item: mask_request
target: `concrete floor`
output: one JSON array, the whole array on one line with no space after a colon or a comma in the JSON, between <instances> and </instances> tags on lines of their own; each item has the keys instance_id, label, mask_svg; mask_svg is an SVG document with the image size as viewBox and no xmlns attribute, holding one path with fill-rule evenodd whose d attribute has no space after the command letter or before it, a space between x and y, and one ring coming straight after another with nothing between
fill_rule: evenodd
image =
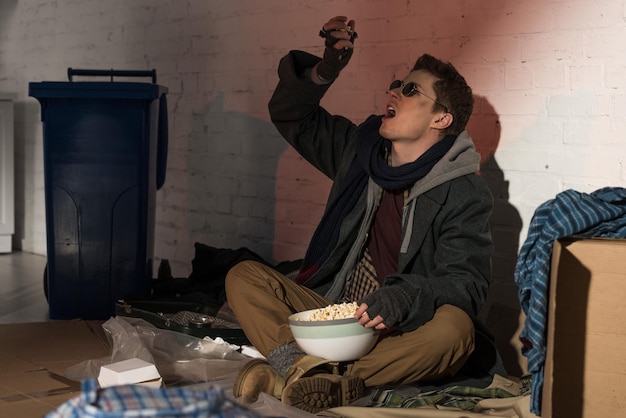
<instances>
[{"instance_id":1,"label":"concrete floor","mask_svg":"<svg viewBox=\"0 0 626 418\"><path fill-rule=\"evenodd\" d=\"M35 322L48 321L48 304L44 294L43 283L43 276L47 258L43 256L21 252L15 252L7 254L0 254L0 324Z\"/></svg>"}]
</instances>

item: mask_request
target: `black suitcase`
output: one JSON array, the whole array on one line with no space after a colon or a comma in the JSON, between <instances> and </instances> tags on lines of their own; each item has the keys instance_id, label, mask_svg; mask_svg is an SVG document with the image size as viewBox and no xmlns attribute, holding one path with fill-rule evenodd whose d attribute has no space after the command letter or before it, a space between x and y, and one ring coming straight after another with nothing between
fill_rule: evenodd
<instances>
[{"instance_id":1,"label":"black suitcase","mask_svg":"<svg viewBox=\"0 0 626 418\"><path fill-rule=\"evenodd\" d=\"M251 344L243 331L237 323L235 318L227 309L211 307L197 303L180 301L144 300L119 300L115 307L116 315L126 317L141 318L161 329L176 331L200 338L209 337L213 339L220 337L228 343L242 346Z\"/></svg>"}]
</instances>

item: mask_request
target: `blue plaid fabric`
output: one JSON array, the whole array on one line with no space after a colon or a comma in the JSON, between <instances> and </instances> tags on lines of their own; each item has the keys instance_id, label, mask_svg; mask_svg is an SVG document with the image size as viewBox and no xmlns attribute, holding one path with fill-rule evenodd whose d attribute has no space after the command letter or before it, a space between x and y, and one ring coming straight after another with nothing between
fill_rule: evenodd
<instances>
[{"instance_id":1,"label":"blue plaid fabric","mask_svg":"<svg viewBox=\"0 0 626 418\"><path fill-rule=\"evenodd\" d=\"M520 251L515 270L515 280L519 289L519 299L526 316L525 324L520 336L523 345L522 352L528 359L528 369L532 374L531 411L540 416L541 395L546 347L546 332L550 262L554 240L571 235L591 237L626 238L626 189L620 188L606 187L589 194L582 193L572 190L567 190L539 206L533 215L526 240Z\"/></svg>"},{"instance_id":2,"label":"blue plaid fabric","mask_svg":"<svg viewBox=\"0 0 626 418\"><path fill-rule=\"evenodd\" d=\"M44 417L46 418L129 418L133 417L204 418L260 418L260 416L247 409L228 400L220 388L212 388L206 391L183 389L184 388L156 389L133 385L116 386L100 389L96 380L84 380L82 384L82 392L80 396L68 401Z\"/></svg>"}]
</instances>

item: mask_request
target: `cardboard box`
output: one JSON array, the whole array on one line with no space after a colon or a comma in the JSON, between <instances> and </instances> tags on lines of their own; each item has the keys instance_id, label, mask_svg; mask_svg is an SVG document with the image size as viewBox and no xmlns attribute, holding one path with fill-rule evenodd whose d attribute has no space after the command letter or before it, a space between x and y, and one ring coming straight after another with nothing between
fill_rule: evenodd
<instances>
[{"instance_id":1,"label":"cardboard box","mask_svg":"<svg viewBox=\"0 0 626 418\"><path fill-rule=\"evenodd\" d=\"M555 242L552 255L547 336L547 354L545 366L541 417L554 417L601 418L626 416L626 240L610 239L579 239L571 237Z\"/></svg>"},{"instance_id":2,"label":"cardboard box","mask_svg":"<svg viewBox=\"0 0 626 418\"><path fill-rule=\"evenodd\" d=\"M66 369L86 360L103 358L112 355L102 328L102 321L77 321L54 321L38 323L12 324L0 325L0 417L40 418L66 401L80 395L80 383L67 379L63 375Z\"/></svg>"},{"instance_id":3,"label":"cardboard box","mask_svg":"<svg viewBox=\"0 0 626 418\"><path fill-rule=\"evenodd\" d=\"M98 378L99 384L101 388L112 386L128 384L135 384L153 388L159 388L162 384L162 379L155 365L138 358L133 358L106 365L101 367Z\"/></svg>"}]
</instances>

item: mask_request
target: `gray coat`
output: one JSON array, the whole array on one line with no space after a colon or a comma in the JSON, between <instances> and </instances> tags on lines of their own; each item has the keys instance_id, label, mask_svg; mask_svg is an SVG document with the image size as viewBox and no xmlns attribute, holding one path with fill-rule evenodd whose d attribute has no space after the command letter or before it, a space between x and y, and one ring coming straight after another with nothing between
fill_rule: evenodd
<instances>
[{"instance_id":1,"label":"gray coat","mask_svg":"<svg viewBox=\"0 0 626 418\"><path fill-rule=\"evenodd\" d=\"M480 157L466 131L459 135L451 149L433 168L429 173L412 187L404 206L403 223L403 240L398 261L398 273L385 278L383 286L399 286L414 300L410 314L398 325L402 331L411 331L430 320L439 306L446 304L458 306L475 319L485 300L490 280L493 247L489 224L493 201L492 195L483 179L478 174ZM292 51L280 61L278 85L269 104L270 118L283 137L310 163L333 180L329 201L337 195L342 180L355 155L358 126L342 116L332 115L320 106L320 101L329 86L316 85L302 75L320 59L303 51ZM309 280L306 285L335 301L341 296L346 280L358 259L373 219L379 187L370 179L367 189L360 197L355 208L342 223L339 241L328 259Z\"/></svg>"}]
</instances>

